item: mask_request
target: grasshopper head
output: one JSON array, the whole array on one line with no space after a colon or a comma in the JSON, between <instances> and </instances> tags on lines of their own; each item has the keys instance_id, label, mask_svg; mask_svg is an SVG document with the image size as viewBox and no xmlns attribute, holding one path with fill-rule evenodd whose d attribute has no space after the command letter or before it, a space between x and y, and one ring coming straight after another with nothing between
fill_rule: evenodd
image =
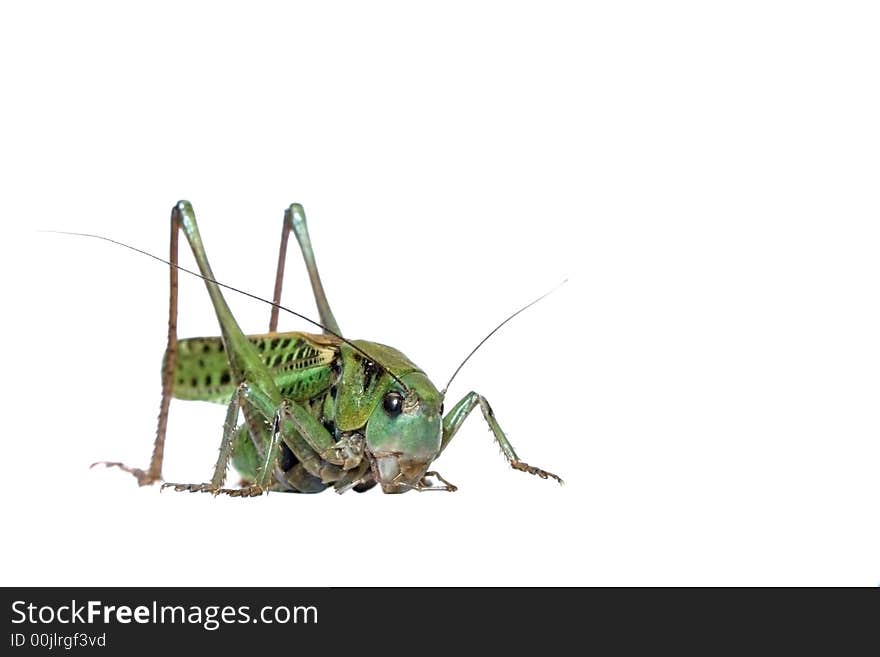
<instances>
[{"instance_id":1,"label":"grasshopper head","mask_svg":"<svg viewBox=\"0 0 880 657\"><path fill-rule=\"evenodd\" d=\"M442 396L422 372L416 371L400 377L408 390L403 390L396 383L391 385L381 398L369 418L366 428L366 448L370 458L373 477L386 493L400 493L417 487L432 461L439 455L442 431Z\"/></svg>"}]
</instances>

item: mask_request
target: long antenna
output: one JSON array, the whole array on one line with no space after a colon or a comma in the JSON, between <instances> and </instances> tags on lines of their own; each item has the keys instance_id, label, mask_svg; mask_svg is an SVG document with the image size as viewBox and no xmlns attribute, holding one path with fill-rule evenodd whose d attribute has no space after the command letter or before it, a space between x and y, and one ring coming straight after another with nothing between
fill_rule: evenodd
<instances>
[{"instance_id":1,"label":"long antenna","mask_svg":"<svg viewBox=\"0 0 880 657\"><path fill-rule=\"evenodd\" d=\"M441 396L444 397L450 385L459 372L479 348L503 326L515 317L551 294L568 281L566 278L550 290L513 313L505 319L499 324L478 343L459 365L453 373L441 392Z\"/></svg>"},{"instance_id":2,"label":"long antenna","mask_svg":"<svg viewBox=\"0 0 880 657\"><path fill-rule=\"evenodd\" d=\"M377 360L363 349L341 335L318 322L298 312L249 292L209 278L204 276L200 273L179 265L149 252L119 241L101 235L68 231L50 230L40 230L36 232L83 237L101 240L120 246L149 257L155 260L228 290L270 305L304 320L334 336L350 346L370 361L378 363L404 390L409 391L408 387L395 375Z\"/></svg>"}]
</instances>

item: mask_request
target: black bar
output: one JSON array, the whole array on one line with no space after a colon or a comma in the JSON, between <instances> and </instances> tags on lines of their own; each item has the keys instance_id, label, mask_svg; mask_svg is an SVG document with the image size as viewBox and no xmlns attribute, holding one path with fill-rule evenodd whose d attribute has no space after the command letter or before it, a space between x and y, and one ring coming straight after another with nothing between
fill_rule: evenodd
<instances>
[{"instance_id":1,"label":"black bar","mask_svg":"<svg viewBox=\"0 0 880 657\"><path fill-rule=\"evenodd\" d=\"M578 653L598 648L654 650L696 648L710 654L721 648L754 651L769 649L789 651L798 644L839 654L845 644L875 647L880 607L878 589L557 589L535 588L474 589L381 588L1 588L5 631L2 654L38 653L183 654L194 649L225 654L276 654L308 651L401 655L436 649L452 655L480 648L472 642L477 638L494 653L504 650L548 652L575 648Z\"/></svg>"}]
</instances>

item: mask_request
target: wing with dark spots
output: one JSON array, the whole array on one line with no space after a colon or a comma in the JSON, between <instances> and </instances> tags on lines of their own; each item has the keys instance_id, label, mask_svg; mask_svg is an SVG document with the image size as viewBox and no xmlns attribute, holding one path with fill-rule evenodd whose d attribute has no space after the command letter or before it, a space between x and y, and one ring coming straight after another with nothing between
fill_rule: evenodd
<instances>
[{"instance_id":1,"label":"wing with dark spots","mask_svg":"<svg viewBox=\"0 0 880 657\"><path fill-rule=\"evenodd\" d=\"M208 401L222 403L228 403L235 388L222 339L218 337L179 339L177 346L177 355L173 387L173 396L180 399Z\"/></svg>"},{"instance_id":2,"label":"wing with dark spots","mask_svg":"<svg viewBox=\"0 0 880 657\"><path fill-rule=\"evenodd\" d=\"M292 332L247 336L261 355L266 366L272 371L276 384L283 395L292 400L299 401L312 398L329 388L338 369L335 365L339 355L338 346L326 337ZM228 403L237 383L232 378L222 339L218 337L186 338L178 342L178 352L173 391L174 398Z\"/></svg>"}]
</instances>

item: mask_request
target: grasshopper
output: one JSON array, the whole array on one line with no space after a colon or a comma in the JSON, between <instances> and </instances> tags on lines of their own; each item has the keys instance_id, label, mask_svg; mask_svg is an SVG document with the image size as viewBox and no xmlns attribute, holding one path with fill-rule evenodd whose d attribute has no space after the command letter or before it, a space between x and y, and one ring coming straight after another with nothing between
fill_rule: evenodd
<instances>
[{"instance_id":1,"label":"grasshopper","mask_svg":"<svg viewBox=\"0 0 880 657\"><path fill-rule=\"evenodd\" d=\"M190 202L180 200L171 211L170 260L154 257L170 266L168 339L162 366L162 392L157 431L150 463L146 470L108 461L92 464L118 468L133 475L141 486L164 481L161 473L171 398L213 402L228 405L219 452L210 482L193 484L163 483L162 488L251 498L268 491L318 493L332 486L339 494L351 489L362 493L379 483L384 493L433 490L456 491L456 487L428 467L446 448L472 410L479 407L508 464L514 469L563 483L559 476L521 461L500 426L486 398L475 392L468 393L444 416L445 387L440 392L422 370L397 349L376 342L346 339L342 334L326 298L309 237L304 210L298 203L285 210L268 334L245 335L228 307L221 288L260 298L217 281L211 269ZM220 326L221 336L178 339L176 326L178 310L178 274L180 270L203 278ZM291 230L299 241L320 318L320 323L280 305L288 241ZM279 308L321 327L322 333L276 332ZM178 235L183 231L198 265L199 274L178 265ZM230 461L243 478L240 487L224 487ZM540 299L512 314L478 344L477 348L505 323ZM453 379L475 349L453 374Z\"/></svg>"}]
</instances>

